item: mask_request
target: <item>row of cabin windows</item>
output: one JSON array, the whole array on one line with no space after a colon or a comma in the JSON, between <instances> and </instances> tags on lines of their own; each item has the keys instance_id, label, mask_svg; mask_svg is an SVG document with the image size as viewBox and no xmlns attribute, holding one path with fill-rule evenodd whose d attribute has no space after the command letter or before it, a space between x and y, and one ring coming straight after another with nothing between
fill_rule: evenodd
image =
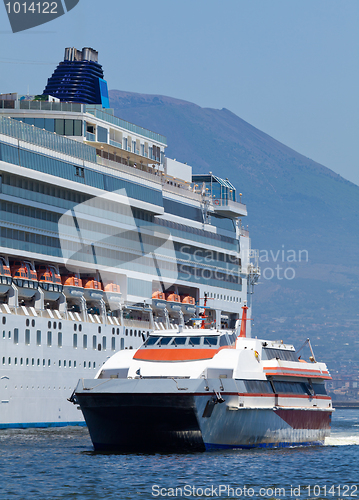
<instances>
[{"instance_id":1,"label":"row of cabin windows","mask_svg":"<svg viewBox=\"0 0 359 500\"><path fill-rule=\"evenodd\" d=\"M97 335L92 335L92 348L99 351L107 349L107 340L105 336L102 337L102 342L98 343L97 339ZM30 345L31 341L31 333L29 329L25 329L25 345ZM53 345L53 332L48 330L47 335L47 346L50 347ZM36 343L38 346L42 345L42 333L39 329L36 332ZM83 333L82 340L82 347L87 350L88 347L88 335ZM57 337L57 343L58 347L62 347L63 343L63 336L62 332L58 332ZM15 327L13 339L15 344L19 344L19 329ZM74 332L73 337L73 347L76 348L78 347L78 334ZM116 351L116 338L112 336L111 341L111 349ZM5 329L3 332L3 339L7 338ZM9 331L8 338L11 338L11 331ZM122 341L121 344L122 347Z\"/></svg>"},{"instance_id":2,"label":"row of cabin windows","mask_svg":"<svg viewBox=\"0 0 359 500\"><path fill-rule=\"evenodd\" d=\"M224 300L224 301L240 303L241 302L241 298L232 296L215 293L211 293L213 292L209 293L209 297L212 298L219 300Z\"/></svg>"},{"instance_id":3,"label":"row of cabin windows","mask_svg":"<svg viewBox=\"0 0 359 500\"><path fill-rule=\"evenodd\" d=\"M17 357L14 358L8 357L7 360L5 356L2 359L2 365L11 364L23 366L36 366L40 367L41 365L44 367L46 366L51 367L51 360L42 359L42 364L40 358L22 358L22 357L18 359ZM66 368L67 367L72 368L70 367L77 368L77 361L67 360L58 360L58 366ZM91 368L96 369L96 362L91 362L83 361L83 368ZM53 363L56 364L56 362Z\"/></svg>"}]
</instances>

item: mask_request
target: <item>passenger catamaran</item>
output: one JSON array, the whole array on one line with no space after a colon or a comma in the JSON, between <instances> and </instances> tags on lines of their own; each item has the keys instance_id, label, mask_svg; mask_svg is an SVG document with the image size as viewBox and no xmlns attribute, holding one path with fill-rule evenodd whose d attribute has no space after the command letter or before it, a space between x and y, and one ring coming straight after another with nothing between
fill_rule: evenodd
<instances>
[{"instance_id":1,"label":"passenger catamaran","mask_svg":"<svg viewBox=\"0 0 359 500\"><path fill-rule=\"evenodd\" d=\"M82 413L66 401L79 379L91 379L113 353L122 352L130 359L152 331L163 333L163 337L177 334L180 325L186 333L201 322L201 314L206 311L209 339L219 330L223 342L234 329L244 300L251 310L251 292L259 274L256 263L251 261L249 233L240 222L248 213L231 182L214 174L193 174L191 166L166 157L165 152L167 142L164 136L117 118L109 107L107 86L96 50L67 48L64 59L55 70L41 95L0 94L0 326L0 427L55 426L84 423ZM164 347L146 345L140 352L162 352ZM203 340L203 350L213 353L216 349ZM182 349L195 352L192 343ZM208 297L207 307L203 309L205 293Z\"/></svg>"},{"instance_id":2,"label":"passenger catamaran","mask_svg":"<svg viewBox=\"0 0 359 500\"><path fill-rule=\"evenodd\" d=\"M99 450L142 451L161 451L208 450L218 448L282 447L324 444L325 437L329 436L332 409L330 397L326 393L324 381L331 378L325 364L317 362L313 355L308 363L298 358L292 345L246 337L246 316L248 307L244 304L242 320L234 331L206 327L204 318L201 327L194 329L179 325L175 330L154 331L138 350L115 353L103 366L94 379L80 379L71 400L80 406L85 418L94 447Z\"/></svg>"}]
</instances>

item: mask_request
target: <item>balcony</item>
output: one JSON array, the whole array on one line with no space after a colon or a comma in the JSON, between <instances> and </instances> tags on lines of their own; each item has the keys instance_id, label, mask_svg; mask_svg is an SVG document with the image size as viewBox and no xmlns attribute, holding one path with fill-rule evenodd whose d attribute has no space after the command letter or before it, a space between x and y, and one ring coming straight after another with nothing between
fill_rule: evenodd
<instances>
[{"instance_id":1,"label":"balcony","mask_svg":"<svg viewBox=\"0 0 359 500\"><path fill-rule=\"evenodd\" d=\"M232 218L247 216L247 212L246 205L238 202L226 199L212 199L214 213L225 217Z\"/></svg>"},{"instance_id":2,"label":"balcony","mask_svg":"<svg viewBox=\"0 0 359 500\"><path fill-rule=\"evenodd\" d=\"M96 142L96 135L92 133L88 132L86 132L86 141L92 142Z\"/></svg>"}]
</instances>

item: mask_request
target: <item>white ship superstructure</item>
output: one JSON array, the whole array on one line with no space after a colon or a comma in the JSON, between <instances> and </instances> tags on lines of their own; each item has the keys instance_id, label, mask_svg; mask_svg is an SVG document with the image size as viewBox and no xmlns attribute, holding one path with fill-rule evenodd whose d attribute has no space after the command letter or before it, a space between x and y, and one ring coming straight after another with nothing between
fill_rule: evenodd
<instances>
[{"instance_id":1,"label":"white ship superstructure","mask_svg":"<svg viewBox=\"0 0 359 500\"><path fill-rule=\"evenodd\" d=\"M259 274L249 261L250 243L248 232L242 228L240 221L247 213L245 205L237 201L236 189L229 181L214 175L194 175L190 166L165 157L166 138L115 117L112 111L98 104L59 101L58 97L37 97L3 94L0 98L0 197L1 201L0 282L0 401L1 407L0 428L45 425L64 425L83 422L82 414L66 401L79 378L92 378L100 366L116 351L136 349L153 329L162 330L175 329L179 323L193 328L206 312L206 327L230 329L235 327L241 306L246 300L251 308L251 289ZM208 297L207 308L203 309L204 297ZM100 73L98 77L103 92L103 81ZM76 57L67 50L67 58Z\"/></svg>"}]
</instances>

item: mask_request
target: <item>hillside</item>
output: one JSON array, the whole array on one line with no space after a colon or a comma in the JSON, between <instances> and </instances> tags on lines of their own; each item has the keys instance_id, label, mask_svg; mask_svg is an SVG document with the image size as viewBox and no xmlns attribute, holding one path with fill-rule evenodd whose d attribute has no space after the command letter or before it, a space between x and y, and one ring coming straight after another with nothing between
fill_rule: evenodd
<instances>
[{"instance_id":1,"label":"hillside","mask_svg":"<svg viewBox=\"0 0 359 500\"><path fill-rule=\"evenodd\" d=\"M226 109L219 110L200 107L188 102L162 96L138 94L114 90L109 93L117 116L165 135L169 141L166 155L191 164L196 172L212 171L223 177L228 177L242 194L242 201L247 204L249 215L244 224L249 224L253 248L260 250L260 264L265 276L255 291L254 335L288 340L294 337L297 345L308 336L329 361L332 369L351 371L354 366L359 367L358 331L359 327L359 284L359 187L347 181L327 168L307 158L260 131ZM284 270L289 267L295 270L295 279L282 279ZM302 254L302 262L287 262L288 255L298 260L300 250L306 250ZM273 270L275 277L269 280ZM308 262L303 256L308 255Z\"/></svg>"}]
</instances>

